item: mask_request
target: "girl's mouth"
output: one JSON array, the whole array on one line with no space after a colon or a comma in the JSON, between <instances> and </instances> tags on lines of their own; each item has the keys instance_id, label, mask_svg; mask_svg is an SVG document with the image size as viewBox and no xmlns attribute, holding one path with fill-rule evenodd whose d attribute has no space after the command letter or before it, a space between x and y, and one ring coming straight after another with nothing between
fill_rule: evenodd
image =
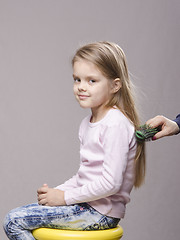
<instances>
[{"instance_id":1,"label":"girl's mouth","mask_svg":"<svg viewBox=\"0 0 180 240\"><path fill-rule=\"evenodd\" d=\"M79 99L82 100L86 99L90 96L80 94L79 96L78 94Z\"/></svg>"}]
</instances>

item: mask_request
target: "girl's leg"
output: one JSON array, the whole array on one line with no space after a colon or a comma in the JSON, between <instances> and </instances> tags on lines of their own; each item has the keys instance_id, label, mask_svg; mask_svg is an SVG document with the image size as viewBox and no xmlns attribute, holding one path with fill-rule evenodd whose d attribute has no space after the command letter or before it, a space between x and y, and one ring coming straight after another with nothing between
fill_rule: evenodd
<instances>
[{"instance_id":1,"label":"girl's leg","mask_svg":"<svg viewBox=\"0 0 180 240\"><path fill-rule=\"evenodd\" d=\"M63 206L55 207L43 206L36 204L32 204L25 206L17 208L9 212L6 217L4 223L4 229L9 239L14 240L34 240L31 231L37 228L42 227L56 228L60 229L83 230L90 230L105 229L114 227L119 223L119 219L110 218L102 215L87 204L83 203L84 204L80 204L68 206Z\"/></svg>"}]
</instances>

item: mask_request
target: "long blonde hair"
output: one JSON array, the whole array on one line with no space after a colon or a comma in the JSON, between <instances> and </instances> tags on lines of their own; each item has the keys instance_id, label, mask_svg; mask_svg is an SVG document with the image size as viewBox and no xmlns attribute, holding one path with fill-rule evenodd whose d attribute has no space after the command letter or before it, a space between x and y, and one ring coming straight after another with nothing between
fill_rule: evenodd
<instances>
[{"instance_id":1,"label":"long blonde hair","mask_svg":"<svg viewBox=\"0 0 180 240\"><path fill-rule=\"evenodd\" d=\"M136 130L140 123L139 118L136 110L134 96L132 82L130 81L125 54L121 48L117 44L110 42L94 42L96 43L91 43L84 46L78 49L75 55L72 60L72 65L80 59L83 59L91 62L96 65L101 72L109 79L113 79L120 78L122 86L119 91L114 94L112 98L107 105L107 107L111 107L115 106L119 108L123 113L133 124ZM146 161L145 160L145 144L142 142L137 142L137 147L135 159L135 181L134 186L139 187L143 183L145 176Z\"/></svg>"}]
</instances>

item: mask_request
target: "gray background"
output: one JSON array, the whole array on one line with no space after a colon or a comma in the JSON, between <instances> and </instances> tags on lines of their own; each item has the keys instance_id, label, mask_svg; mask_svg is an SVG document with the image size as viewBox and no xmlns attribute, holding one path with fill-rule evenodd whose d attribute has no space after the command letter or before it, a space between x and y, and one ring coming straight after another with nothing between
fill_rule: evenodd
<instances>
[{"instance_id":1,"label":"gray background","mask_svg":"<svg viewBox=\"0 0 180 240\"><path fill-rule=\"evenodd\" d=\"M138 89L139 102L142 115L142 122L157 114L162 114L172 119L179 113L180 108L179 99L180 83L179 78L180 72L179 61L180 51L179 47L180 37L179 29L180 23L180 0L93 0L89 1L83 0L0 0L0 165L0 220L2 221L6 213L13 208L36 201L36 190L44 183L48 183L52 187L61 183L73 175L78 168L79 160L79 152L78 129L80 121L89 111L81 109L75 101L72 90L72 79L71 58L77 48L82 44L93 41L106 40L117 42L126 53L132 78ZM174 136L157 141L147 143L147 173L145 185L138 190L133 190L131 195L132 199L128 205L125 219L121 221L124 231L124 240L149 240L154 239L177 240L179 235L180 214L179 173L180 168L179 145L180 136ZM0 239L6 239L1 227L0 234Z\"/></svg>"}]
</instances>

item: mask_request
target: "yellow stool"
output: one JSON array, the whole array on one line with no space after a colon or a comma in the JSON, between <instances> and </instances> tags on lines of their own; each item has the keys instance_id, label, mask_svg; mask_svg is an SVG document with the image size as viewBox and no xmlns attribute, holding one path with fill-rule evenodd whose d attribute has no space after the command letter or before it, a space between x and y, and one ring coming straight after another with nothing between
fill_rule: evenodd
<instances>
[{"instance_id":1,"label":"yellow stool","mask_svg":"<svg viewBox=\"0 0 180 240\"><path fill-rule=\"evenodd\" d=\"M116 228L104 230L86 231L81 231L65 230L46 228L41 228L33 230L33 236L38 240L118 240L122 237L123 233L123 230L121 226L117 226Z\"/></svg>"}]
</instances>

